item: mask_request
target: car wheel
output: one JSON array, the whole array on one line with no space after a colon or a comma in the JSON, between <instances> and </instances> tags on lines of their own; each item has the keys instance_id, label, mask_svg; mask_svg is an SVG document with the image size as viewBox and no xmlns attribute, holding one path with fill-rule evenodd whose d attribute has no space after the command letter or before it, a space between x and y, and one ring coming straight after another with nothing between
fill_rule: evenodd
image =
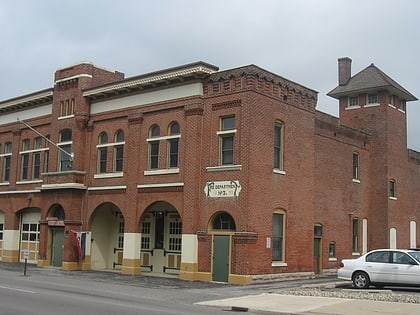
<instances>
[{"instance_id":1,"label":"car wheel","mask_svg":"<svg viewBox=\"0 0 420 315\"><path fill-rule=\"evenodd\" d=\"M353 280L352 280L355 287L359 289L363 289L368 288L370 284L370 280L368 275L364 272L358 271L359 272L355 272L353 276Z\"/></svg>"}]
</instances>

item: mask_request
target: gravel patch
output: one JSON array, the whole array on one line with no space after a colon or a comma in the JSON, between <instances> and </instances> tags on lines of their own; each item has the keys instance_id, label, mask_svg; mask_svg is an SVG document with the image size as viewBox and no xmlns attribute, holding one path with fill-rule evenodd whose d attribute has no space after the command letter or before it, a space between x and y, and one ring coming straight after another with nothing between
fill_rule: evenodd
<instances>
[{"instance_id":1,"label":"gravel patch","mask_svg":"<svg viewBox=\"0 0 420 315\"><path fill-rule=\"evenodd\" d=\"M303 287L297 288L276 290L274 293L280 294L304 296L330 297L335 298L356 299L360 299L376 301L393 302L405 303L420 304L420 295L401 293L395 293L391 290L383 289L366 289L362 290L356 289L346 289L335 287L330 286L320 287Z\"/></svg>"}]
</instances>

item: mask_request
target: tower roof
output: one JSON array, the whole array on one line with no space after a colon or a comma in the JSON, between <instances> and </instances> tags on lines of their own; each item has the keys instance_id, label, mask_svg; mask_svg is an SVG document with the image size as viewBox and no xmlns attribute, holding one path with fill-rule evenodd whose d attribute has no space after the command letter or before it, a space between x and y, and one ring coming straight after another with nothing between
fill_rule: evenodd
<instances>
[{"instance_id":1,"label":"tower roof","mask_svg":"<svg viewBox=\"0 0 420 315\"><path fill-rule=\"evenodd\" d=\"M396 95L407 101L417 101L416 97L387 75L385 73L372 63L372 64L367 67L352 77L350 79L346 85L340 85L330 91L327 95L337 99L343 96L371 91L381 89L387 90L391 93Z\"/></svg>"}]
</instances>

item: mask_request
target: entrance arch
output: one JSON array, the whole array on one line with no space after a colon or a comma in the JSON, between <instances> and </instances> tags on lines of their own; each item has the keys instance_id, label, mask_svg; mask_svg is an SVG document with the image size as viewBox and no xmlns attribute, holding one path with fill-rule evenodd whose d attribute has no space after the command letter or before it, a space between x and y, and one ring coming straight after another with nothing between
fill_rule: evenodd
<instances>
[{"instance_id":1,"label":"entrance arch","mask_svg":"<svg viewBox=\"0 0 420 315\"><path fill-rule=\"evenodd\" d=\"M232 235L236 230L236 225L232 216L228 213L223 211L215 214L211 219L209 225L209 232L213 235L212 260L212 281L228 282L229 278L231 261L231 245Z\"/></svg>"},{"instance_id":2,"label":"entrance arch","mask_svg":"<svg viewBox=\"0 0 420 315\"><path fill-rule=\"evenodd\" d=\"M119 208L114 203L103 203L96 208L92 215L91 234L91 269L95 270L108 269L121 269L123 256L124 238L124 217Z\"/></svg>"},{"instance_id":3,"label":"entrance arch","mask_svg":"<svg viewBox=\"0 0 420 315\"><path fill-rule=\"evenodd\" d=\"M178 275L181 263L182 235L182 220L176 208L169 203L163 201L159 201L149 206L144 214L142 218L141 239L141 268L142 272L157 273L171 275Z\"/></svg>"}]
</instances>

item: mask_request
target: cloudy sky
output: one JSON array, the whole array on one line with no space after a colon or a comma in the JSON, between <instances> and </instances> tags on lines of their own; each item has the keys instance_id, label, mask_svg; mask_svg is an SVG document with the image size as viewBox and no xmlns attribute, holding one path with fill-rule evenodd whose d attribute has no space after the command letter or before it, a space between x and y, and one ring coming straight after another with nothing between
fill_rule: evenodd
<instances>
[{"instance_id":1,"label":"cloudy sky","mask_svg":"<svg viewBox=\"0 0 420 315\"><path fill-rule=\"evenodd\" d=\"M346 56L352 59L352 73L356 73L373 63L420 99L420 1L416 0L214 0L210 1L190 0L76 0L68 1L46 0L0 0L0 70L0 101L51 87L55 70L83 61L90 61L97 65L123 72L128 77L201 60L216 65L222 70L249 64L254 64L313 89L319 92L317 109L338 116L337 101L325 95L337 85L337 58ZM408 146L420 152L420 101L407 104L408 128Z\"/></svg>"}]
</instances>

